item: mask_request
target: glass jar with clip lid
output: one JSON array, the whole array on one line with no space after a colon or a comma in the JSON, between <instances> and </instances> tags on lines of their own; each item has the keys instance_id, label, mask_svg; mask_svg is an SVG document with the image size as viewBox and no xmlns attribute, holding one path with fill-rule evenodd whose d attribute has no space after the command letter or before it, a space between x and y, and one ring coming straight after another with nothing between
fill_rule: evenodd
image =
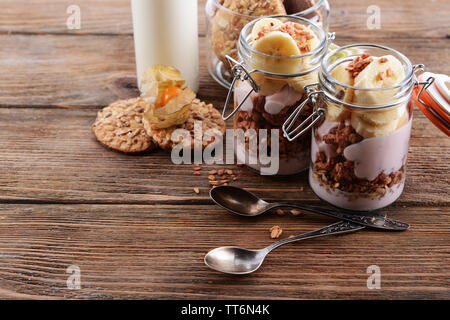
<instances>
[{"instance_id":1,"label":"glass jar with clip lid","mask_svg":"<svg viewBox=\"0 0 450 320\"><path fill-rule=\"evenodd\" d=\"M317 82L320 63L327 51L334 34L329 34L313 22L303 18L293 16L277 15L252 21L243 28L239 40L238 48L239 62L227 56L234 76L223 110L223 119L226 120L234 116L235 142L235 152L238 162L243 163L263 174L278 175L295 174L309 167L310 139L307 135L291 143L279 132L284 121L307 96L304 90L305 85ZM300 113L297 121L300 122L308 117L312 111L312 104L308 104ZM234 96L234 110L227 115L227 108L232 96ZM278 162L278 166L269 165L265 160L267 156Z\"/></svg>"},{"instance_id":2,"label":"glass jar with clip lid","mask_svg":"<svg viewBox=\"0 0 450 320\"><path fill-rule=\"evenodd\" d=\"M412 102L411 98L414 88L421 85L428 86L429 82L418 82L415 72L423 69L423 65L412 65L408 58L394 49L374 44L356 44L342 47L328 54L322 61L318 83L306 87L308 98L291 115L283 125L284 135L290 142L308 135L311 128L311 163L309 177L310 186L318 197L335 206L346 209L358 211L368 211L383 208L394 202L402 193L405 182L407 157L412 121ZM298 125L298 118L309 103L313 103L314 109L310 117Z\"/></svg>"}]
</instances>

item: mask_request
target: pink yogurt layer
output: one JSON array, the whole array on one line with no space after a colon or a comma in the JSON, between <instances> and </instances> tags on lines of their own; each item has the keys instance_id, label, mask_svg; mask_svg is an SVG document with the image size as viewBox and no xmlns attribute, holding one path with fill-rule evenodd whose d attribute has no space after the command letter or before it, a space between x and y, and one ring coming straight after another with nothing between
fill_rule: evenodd
<instances>
[{"instance_id":1,"label":"pink yogurt layer","mask_svg":"<svg viewBox=\"0 0 450 320\"><path fill-rule=\"evenodd\" d=\"M365 179L372 181L382 172L388 175L399 170L406 162L408 151L412 119L408 123L389 135L370 138L365 139L358 143L350 145L344 149L344 156L347 160L354 161L355 165L355 174L358 178Z\"/></svg>"},{"instance_id":2,"label":"pink yogurt layer","mask_svg":"<svg viewBox=\"0 0 450 320\"><path fill-rule=\"evenodd\" d=\"M303 97L303 94L298 92L292 88L290 86L286 85L278 92L269 96L266 96L266 100L264 108L265 111L270 114L273 115L280 113L285 107L293 105ZM236 103L239 104L243 101L245 97L252 88L248 81L240 81L234 90L235 90L234 94ZM245 111L251 111L253 108L252 99L258 95L253 92L249 97L243 104L240 110Z\"/></svg>"}]
</instances>

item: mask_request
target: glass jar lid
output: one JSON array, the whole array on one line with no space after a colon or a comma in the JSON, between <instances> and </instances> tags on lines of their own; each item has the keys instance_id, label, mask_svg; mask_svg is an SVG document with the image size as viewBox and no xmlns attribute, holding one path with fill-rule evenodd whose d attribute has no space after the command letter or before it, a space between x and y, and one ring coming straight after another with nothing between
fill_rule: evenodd
<instances>
[{"instance_id":1,"label":"glass jar lid","mask_svg":"<svg viewBox=\"0 0 450 320\"><path fill-rule=\"evenodd\" d=\"M425 72L418 76L419 84L414 90L412 97L417 106L434 125L448 136L450 136L450 77L443 74L436 74L429 72Z\"/></svg>"}]
</instances>

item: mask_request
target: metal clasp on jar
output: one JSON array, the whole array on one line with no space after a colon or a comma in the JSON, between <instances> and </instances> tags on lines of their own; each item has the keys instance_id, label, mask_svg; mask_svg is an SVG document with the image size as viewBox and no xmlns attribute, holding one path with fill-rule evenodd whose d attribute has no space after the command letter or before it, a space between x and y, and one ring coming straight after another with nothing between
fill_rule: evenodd
<instances>
[{"instance_id":1,"label":"metal clasp on jar","mask_svg":"<svg viewBox=\"0 0 450 320\"><path fill-rule=\"evenodd\" d=\"M417 100L431 111L434 113L434 112L430 106L428 106L426 102L421 99L421 96L424 90L426 90L432 85L435 80L435 78L434 77L430 77L425 81L419 82L415 73L417 71L424 71L425 69L425 65L423 64L418 64L413 66L413 69L416 80L414 84L415 87L422 85L419 92L417 96Z\"/></svg>"},{"instance_id":2,"label":"metal clasp on jar","mask_svg":"<svg viewBox=\"0 0 450 320\"><path fill-rule=\"evenodd\" d=\"M230 86L224 106L222 114L222 119L227 120L233 116L241 107L243 104L253 92L259 92L260 88L259 86L250 75L252 73L256 71L254 70L248 71L242 64L234 59L227 55L226 58L231 67L232 72L234 77ZM237 80L245 81L247 80L250 82L252 89L248 92L244 98L236 108L226 117L226 111L230 101L235 84Z\"/></svg>"},{"instance_id":3,"label":"metal clasp on jar","mask_svg":"<svg viewBox=\"0 0 450 320\"><path fill-rule=\"evenodd\" d=\"M314 89L319 83L315 83L313 84L307 85L304 87L307 94L308 94L307 99L300 104L282 125L283 135L289 140L287 141L292 141L304 134L316 124L325 114L325 109L320 107L316 110L306 119L302 123L296 127L292 129L296 121L301 114L306 105L310 101L315 104L317 96L323 93L323 91Z\"/></svg>"},{"instance_id":4,"label":"metal clasp on jar","mask_svg":"<svg viewBox=\"0 0 450 320\"><path fill-rule=\"evenodd\" d=\"M304 134L316 124L325 114L325 109L319 107L305 120L295 128L291 129L300 115L306 105L311 100L314 104L317 96L323 93L323 91L311 88L319 84L312 84L305 86L305 89L308 94L308 98L303 103L298 106L285 122L282 127L284 135L289 141L292 141ZM422 85L417 97L418 101L432 111L432 108L425 103L421 98L422 92L428 88L435 80L433 77L429 77L426 81L419 82L415 74L416 71L423 71L425 67L423 64L413 65L414 75L416 79L414 86ZM399 97L405 95L409 90L406 86L405 89L399 91L395 96Z\"/></svg>"}]
</instances>

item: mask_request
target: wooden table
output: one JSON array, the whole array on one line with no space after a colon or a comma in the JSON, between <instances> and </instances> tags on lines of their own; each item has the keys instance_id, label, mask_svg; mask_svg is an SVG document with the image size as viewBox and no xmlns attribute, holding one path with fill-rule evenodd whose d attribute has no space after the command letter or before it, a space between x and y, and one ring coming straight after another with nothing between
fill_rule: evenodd
<instances>
[{"instance_id":1,"label":"wooden table","mask_svg":"<svg viewBox=\"0 0 450 320\"><path fill-rule=\"evenodd\" d=\"M0 197L0 298L189 298L193 299L246 298L270 299L337 298L389 298L450 298L450 250L449 169L450 141L416 109L408 163L407 186L401 198L386 210L389 216L411 223L411 230L401 233L384 233L368 230L349 235L311 240L281 248L271 254L258 272L250 276L235 277L211 271L203 264L203 256L209 250L220 245L236 245L258 249L272 242L268 230L273 225L282 226L285 236L308 231L329 224L334 220L309 214L298 217L267 215L252 220L233 216L212 204L208 197L207 171L218 166L203 166L200 176L193 176L193 165L173 165L168 155L162 151L143 156L128 156L106 150L96 142L91 129L97 110L118 99L137 95L130 7L128 0L76 1L82 10L82 30L68 30L66 9L73 1L51 0L0 0L0 7ZM427 70L450 74L450 45L449 1L332 0L331 30L337 32L337 44L375 42L393 47L406 54L415 63L426 63ZM270 200L295 200L313 204L320 202L311 192L305 175L286 178L261 177L247 169L227 166L239 174L235 184L249 189ZM200 1L201 85L199 97L221 108L226 92L212 80L206 69L206 50L204 14L204 1ZM381 7L381 30L366 30L367 8L371 3ZM381 290L367 289L367 267L376 264L381 268ZM67 289L67 267L77 265L81 272L81 290ZM193 187L200 187L200 195L194 194Z\"/></svg>"}]
</instances>

